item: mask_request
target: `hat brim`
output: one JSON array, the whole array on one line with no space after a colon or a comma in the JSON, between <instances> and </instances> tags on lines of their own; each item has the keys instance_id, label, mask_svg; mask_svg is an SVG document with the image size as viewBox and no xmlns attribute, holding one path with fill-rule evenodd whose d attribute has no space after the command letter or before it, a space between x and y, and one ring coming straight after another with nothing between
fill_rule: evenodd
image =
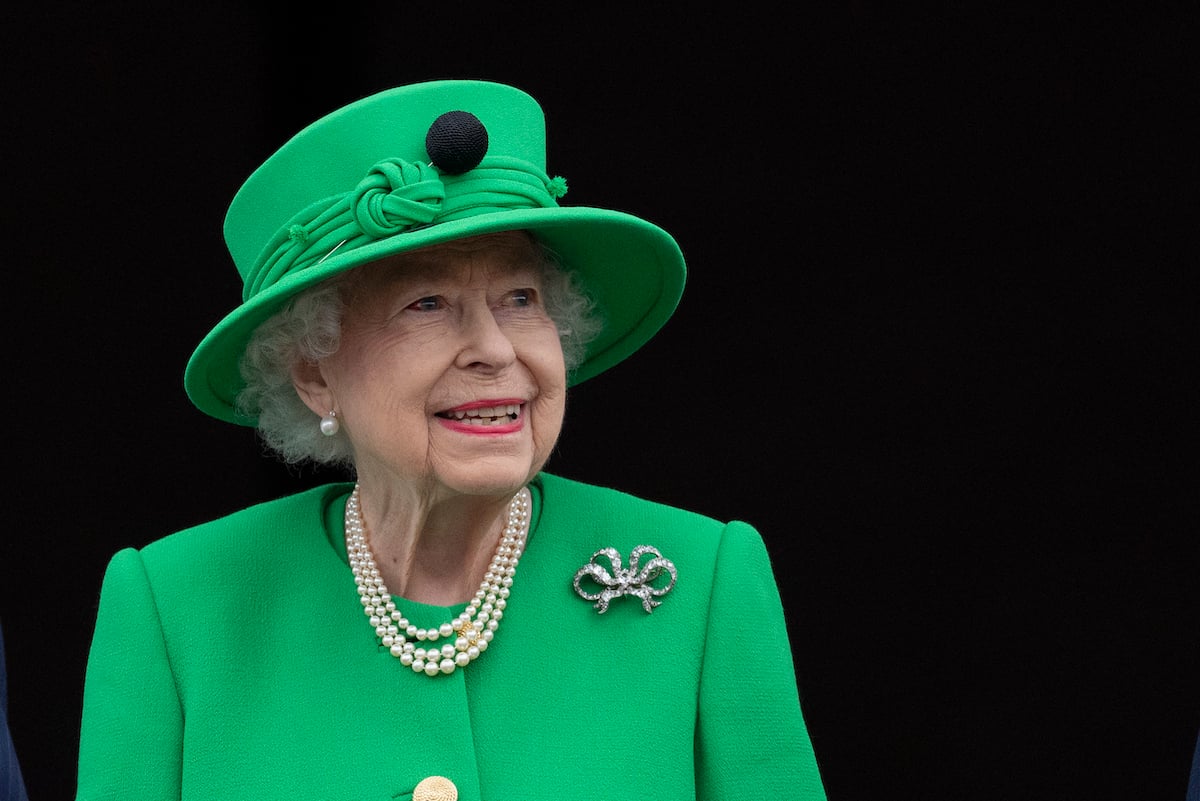
<instances>
[{"instance_id":1,"label":"hat brim","mask_svg":"<svg viewBox=\"0 0 1200 801\"><path fill-rule=\"evenodd\" d=\"M284 277L225 316L198 345L187 364L184 376L185 391L196 407L219 420L254 427L257 415L238 414L234 402L244 386L238 365L254 330L298 293L340 273L381 258L471 236L509 230L529 230L558 255L564 266L578 276L586 292L596 302L604 323L603 331L588 347L584 360L568 377L569 385L576 385L612 367L636 351L661 329L678 305L686 278L685 260L675 239L658 226L623 212L586 207L561 207L502 211L442 223L361 246L345 254L334 253L323 261Z\"/></svg>"}]
</instances>

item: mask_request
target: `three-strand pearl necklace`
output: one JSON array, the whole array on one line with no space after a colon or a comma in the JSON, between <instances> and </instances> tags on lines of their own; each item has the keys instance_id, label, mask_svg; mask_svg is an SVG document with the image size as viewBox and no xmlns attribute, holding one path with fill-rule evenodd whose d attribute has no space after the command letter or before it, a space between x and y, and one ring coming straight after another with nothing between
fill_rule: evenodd
<instances>
[{"instance_id":1,"label":"three-strand pearl necklace","mask_svg":"<svg viewBox=\"0 0 1200 801\"><path fill-rule=\"evenodd\" d=\"M505 527L488 569L478 590L463 612L451 621L434 628L419 628L408 621L397 607L381 576L369 546L360 508L359 488L356 484L345 509L345 534L348 557L361 603L380 644L389 648L390 653L415 672L433 676L452 673L457 667L464 667L486 650L494 636L505 609L519 558L523 551L528 530L531 493L524 487L510 501ZM439 646L437 640L456 638Z\"/></svg>"}]
</instances>

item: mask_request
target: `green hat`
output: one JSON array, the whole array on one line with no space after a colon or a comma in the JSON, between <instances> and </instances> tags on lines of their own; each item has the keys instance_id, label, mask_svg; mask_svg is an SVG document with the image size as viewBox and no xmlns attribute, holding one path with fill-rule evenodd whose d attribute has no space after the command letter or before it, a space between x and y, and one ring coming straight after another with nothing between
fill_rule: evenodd
<instances>
[{"instance_id":1,"label":"green hat","mask_svg":"<svg viewBox=\"0 0 1200 801\"><path fill-rule=\"evenodd\" d=\"M677 242L661 228L625 212L586 207L559 207L557 199L566 193L566 182L545 172L545 121L540 105L522 90L492 82L447 79L394 88L363 98L322 118L299 132L254 171L235 195L224 222L225 241L244 283L242 302L207 334L191 356L185 372L185 390L196 407L217 419L253 426L257 419L236 413L234 400L243 386L238 363L255 328L301 291L335 275L380 258L478 234L519 229L531 231L559 256L597 303L606 325L568 381L575 385L619 363L647 342L676 310L685 280L685 263Z\"/></svg>"}]
</instances>

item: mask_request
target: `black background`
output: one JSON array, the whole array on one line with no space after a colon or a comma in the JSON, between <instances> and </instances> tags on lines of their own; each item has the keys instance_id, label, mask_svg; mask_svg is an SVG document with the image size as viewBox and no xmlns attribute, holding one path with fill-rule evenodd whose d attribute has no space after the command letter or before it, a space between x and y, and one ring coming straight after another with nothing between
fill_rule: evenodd
<instances>
[{"instance_id":1,"label":"black background","mask_svg":"<svg viewBox=\"0 0 1200 801\"><path fill-rule=\"evenodd\" d=\"M861 1L782 11L753 6L541 9L365 3L322 8L214 3L70 3L0 11L4 41L3 331L7 530L0 537L0 615L8 647L11 727L33 801L71 798L83 672L101 574L111 552L322 479L264 459L253 435L194 411L181 389L182 368L198 339L240 298L240 284L220 235L225 207L245 176L292 132L335 107L391 85L447 77L498 79L530 91L548 111L549 172L569 179L568 204L626 209L673 232L689 260L689 283L677 314L643 352L574 391L553 471L756 525L769 543L784 596L804 706L830 799L1182 799L1200 720L1196 505L1195 256L1180 234L1195 225L1193 21L1143 9L1075 13L1002 4L884 4ZM745 621L748 665L752 665L755 621Z\"/></svg>"}]
</instances>

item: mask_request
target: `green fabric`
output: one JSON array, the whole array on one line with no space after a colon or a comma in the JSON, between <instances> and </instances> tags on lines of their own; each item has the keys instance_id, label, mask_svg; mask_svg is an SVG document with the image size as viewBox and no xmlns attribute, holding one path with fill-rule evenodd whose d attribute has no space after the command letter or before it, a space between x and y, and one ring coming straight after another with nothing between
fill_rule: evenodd
<instances>
[{"instance_id":1,"label":"green fabric","mask_svg":"<svg viewBox=\"0 0 1200 801\"><path fill-rule=\"evenodd\" d=\"M535 508L530 537L497 638L480 659L446 677L417 675L379 647L358 602L344 550L342 517L349 484L328 485L247 509L113 557L105 576L85 682L77 800L163 801L167 799L380 801L407 799L422 777L442 774L457 784L460 801L671 801L687 799L824 799L824 790L802 715L780 599L761 536L746 523L720 521L543 473L533 485ZM679 582L650 615L634 597L618 598L603 616L573 592L572 577L597 548L612 546L625 555L639 544L653 545L676 564ZM417 625L431 625L460 611L403 602L401 608Z\"/></svg>"}]
</instances>

